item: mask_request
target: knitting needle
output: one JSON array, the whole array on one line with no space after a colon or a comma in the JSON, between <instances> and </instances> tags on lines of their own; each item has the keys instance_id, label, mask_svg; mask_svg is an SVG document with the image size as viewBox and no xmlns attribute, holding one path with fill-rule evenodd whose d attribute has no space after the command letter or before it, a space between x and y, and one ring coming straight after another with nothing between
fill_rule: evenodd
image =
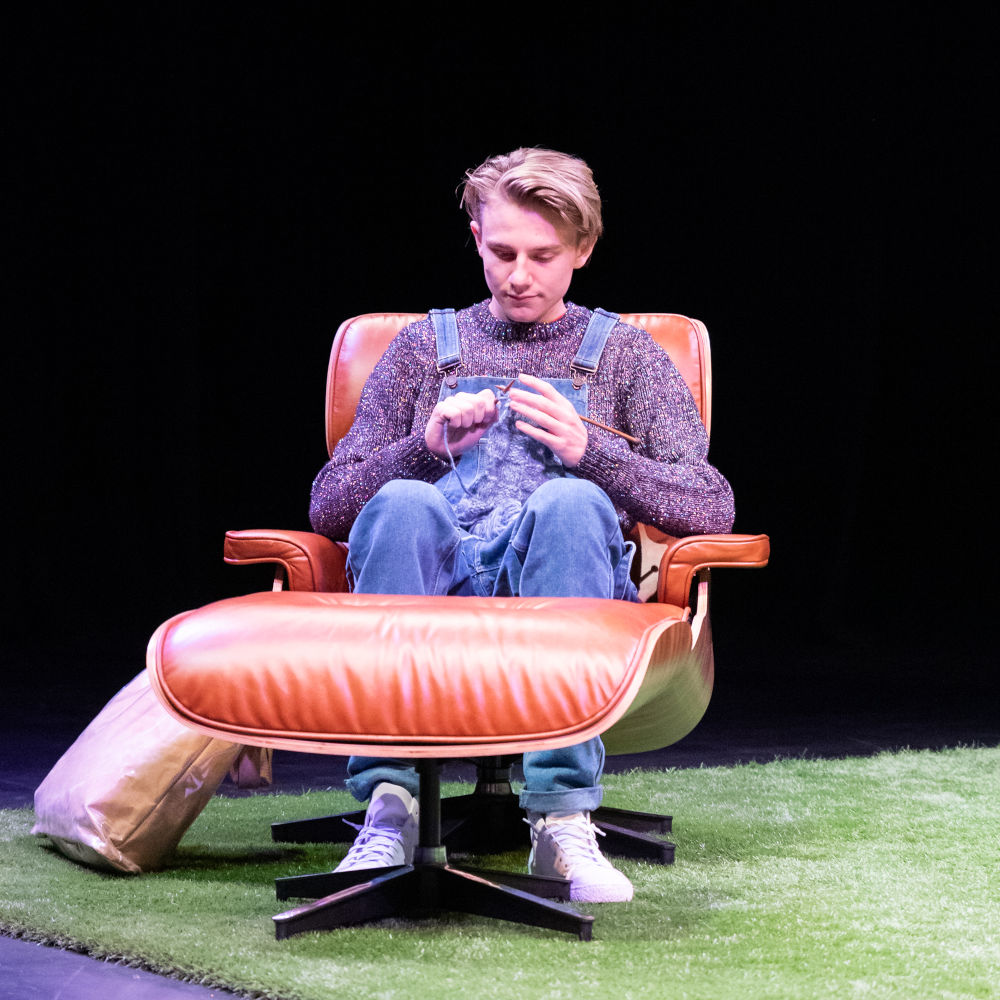
<instances>
[{"instance_id":1,"label":"knitting needle","mask_svg":"<svg viewBox=\"0 0 1000 1000\"><path fill-rule=\"evenodd\" d=\"M637 445L641 443L639 439L626 433L611 427L593 419L584 416L580 416L581 420L594 426L621 437L630 442Z\"/></svg>"},{"instance_id":2,"label":"knitting needle","mask_svg":"<svg viewBox=\"0 0 1000 1000\"><path fill-rule=\"evenodd\" d=\"M634 444L640 444L639 439L586 416L580 416L581 420L606 431L621 437ZM518 379L514 378L504 386L497 387L502 394L506 394Z\"/></svg>"},{"instance_id":3,"label":"knitting needle","mask_svg":"<svg viewBox=\"0 0 1000 1000\"><path fill-rule=\"evenodd\" d=\"M621 437L630 442L637 445L641 443L639 439L621 431L595 420L585 416L580 416L581 420L594 426Z\"/></svg>"}]
</instances>

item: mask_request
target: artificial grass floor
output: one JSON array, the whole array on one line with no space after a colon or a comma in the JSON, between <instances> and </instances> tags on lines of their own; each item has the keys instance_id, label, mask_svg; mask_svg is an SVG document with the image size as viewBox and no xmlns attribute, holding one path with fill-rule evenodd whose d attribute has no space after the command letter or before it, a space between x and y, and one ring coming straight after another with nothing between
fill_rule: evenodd
<instances>
[{"instance_id":1,"label":"artificial grass floor","mask_svg":"<svg viewBox=\"0 0 1000 1000\"><path fill-rule=\"evenodd\" d=\"M3 873L0 931L137 963L171 975L285 1000L443 996L451 998L755 998L996 998L1000 974L1000 748L970 748L834 760L787 760L725 768L636 772L606 777L607 804L673 814L678 863L668 868L618 860L636 888L633 902L583 907L596 916L593 941L499 921L449 914L275 940L271 916L291 904L274 900L275 876L330 869L346 848L272 844L269 822L354 808L345 792L214 799L186 836L170 868L138 877L107 875L77 866L30 836L30 810L0 811L0 861ZM489 858L490 867L521 867L523 853Z\"/></svg>"}]
</instances>

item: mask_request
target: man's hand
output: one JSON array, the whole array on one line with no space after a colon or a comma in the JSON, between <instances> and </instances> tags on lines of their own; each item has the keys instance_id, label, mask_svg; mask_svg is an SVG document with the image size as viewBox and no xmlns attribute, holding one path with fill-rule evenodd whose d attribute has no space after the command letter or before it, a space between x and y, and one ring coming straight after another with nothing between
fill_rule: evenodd
<instances>
[{"instance_id":1,"label":"man's hand","mask_svg":"<svg viewBox=\"0 0 1000 1000\"><path fill-rule=\"evenodd\" d=\"M570 402L553 387L543 380L527 374L520 374L517 380L535 391L513 388L509 392L511 410L531 420L534 424L519 420L514 423L520 431L546 445L553 451L567 468L574 468L581 461L588 442L588 434L586 428Z\"/></svg>"},{"instance_id":2,"label":"man's hand","mask_svg":"<svg viewBox=\"0 0 1000 1000\"><path fill-rule=\"evenodd\" d=\"M429 450L440 458L446 459L448 452L445 445L445 435L447 435L447 446L453 456L457 456L472 448L499 417L493 390L485 389L475 394L461 392L440 401L432 412L425 429L425 441Z\"/></svg>"}]
</instances>

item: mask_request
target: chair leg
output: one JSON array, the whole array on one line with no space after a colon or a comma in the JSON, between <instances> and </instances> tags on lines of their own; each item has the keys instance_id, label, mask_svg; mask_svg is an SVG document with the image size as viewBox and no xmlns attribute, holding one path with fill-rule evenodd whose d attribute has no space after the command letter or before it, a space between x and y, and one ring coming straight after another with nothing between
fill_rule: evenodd
<instances>
[{"instance_id":1,"label":"chair leg","mask_svg":"<svg viewBox=\"0 0 1000 1000\"><path fill-rule=\"evenodd\" d=\"M271 827L273 841L283 843L337 843L352 842L358 832L347 823L364 824L365 810L356 811L298 820L275 822Z\"/></svg>"},{"instance_id":2,"label":"chair leg","mask_svg":"<svg viewBox=\"0 0 1000 1000\"><path fill-rule=\"evenodd\" d=\"M410 916L444 909L501 919L575 934L582 940L591 940L593 917L511 886L498 884L480 873L450 867L441 838L440 764L436 761L419 762L421 808L419 844L412 864L389 869L375 869L360 873L328 873L334 875L357 876L361 881L273 917L278 940L306 931L333 928L395 916ZM529 876L517 877L522 885L542 885L556 881ZM279 898L307 885L288 883L278 888Z\"/></svg>"},{"instance_id":3,"label":"chair leg","mask_svg":"<svg viewBox=\"0 0 1000 1000\"><path fill-rule=\"evenodd\" d=\"M333 894L371 880L373 876L373 869L355 869L347 871L334 871L276 878L276 899L281 900L293 898L316 899ZM386 874L408 866L402 865L384 867L378 870L378 874Z\"/></svg>"},{"instance_id":4,"label":"chair leg","mask_svg":"<svg viewBox=\"0 0 1000 1000\"><path fill-rule=\"evenodd\" d=\"M672 816L600 806L591 813L591 819L605 834L601 845L603 850L610 854L665 865L674 863L676 845L661 836L671 832Z\"/></svg>"}]
</instances>

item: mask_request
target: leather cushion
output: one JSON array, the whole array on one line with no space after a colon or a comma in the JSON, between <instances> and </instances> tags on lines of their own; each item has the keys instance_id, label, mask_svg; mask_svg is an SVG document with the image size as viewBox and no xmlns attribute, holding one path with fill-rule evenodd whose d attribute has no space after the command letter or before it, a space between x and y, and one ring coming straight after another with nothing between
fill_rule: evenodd
<instances>
[{"instance_id":1,"label":"leather cushion","mask_svg":"<svg viewBox=\"0 0 1000 1000\"><path fill-rule=\"evenodd\" d=\"M408 756L455 756L510 752L574 743L603 731L628 710L650 665L669 670L669 664L692 645L691 629L676 606L578 598L519 598L495 599L272 592L229 599L178 615L163 624L150 641L148 663L155 690L174 715L202 730L245 743L333 753L374 752L380 747Z\"/></svg>"}]
</instances>

